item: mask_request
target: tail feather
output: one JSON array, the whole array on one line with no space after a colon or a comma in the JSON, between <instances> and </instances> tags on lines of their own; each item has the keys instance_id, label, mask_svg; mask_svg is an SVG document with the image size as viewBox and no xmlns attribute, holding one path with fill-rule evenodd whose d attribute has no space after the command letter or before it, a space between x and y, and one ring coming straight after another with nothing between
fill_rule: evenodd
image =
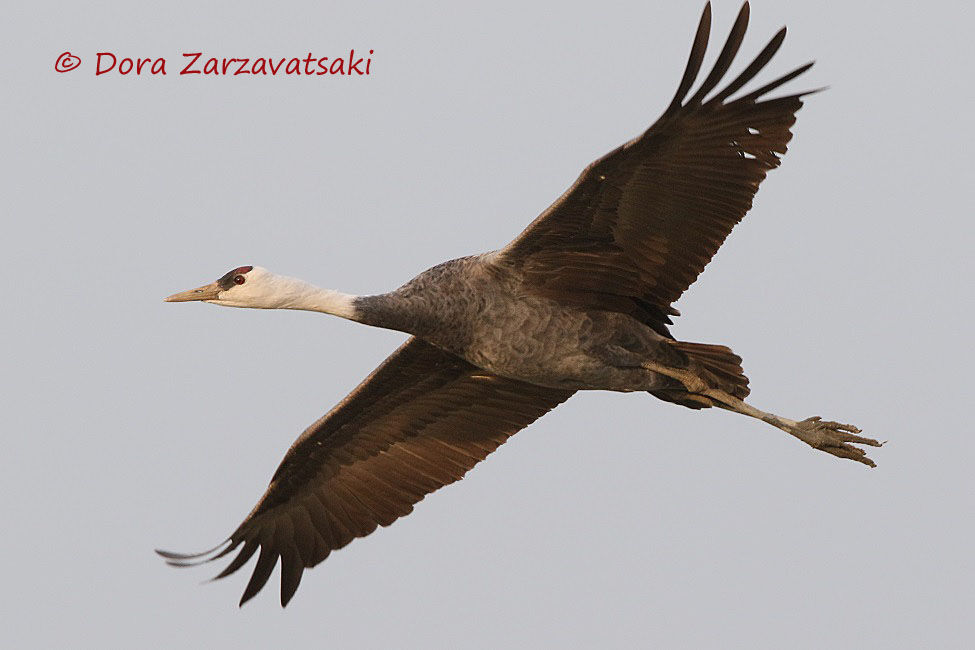
<instances>
[{"instance_id":1,"label":"tail feather","mask_svg":"<svg viewBox=\"0 0 975 650\"><path fill-rule=\"evenodd\" d=\"M742 366L742 359L726 346L676 341L674 345L694 362L698 363L706 373L710 374L715 382L715 387L723 390L740 399L744 399L749 394L748 379L745 375Z\"/></svg>"},{"instance_id":2,"label":"tail feather","mask_svg":"<svg viewBox=\"0 0 975 650\"><path fill-rule=\"evenodd\" d=\"M723 390L740 399L744 399L749 394L748 379L742 368L742 359L725 346L719 345L674 341L673 345L688 358L692 366L696 366L701 372L703 378L714 387ZM712 399L703 396L691 394L681 388L676 388L651 391L654 396L693 409L707 408L713 405Z\"/></svg>"}]
</instances>

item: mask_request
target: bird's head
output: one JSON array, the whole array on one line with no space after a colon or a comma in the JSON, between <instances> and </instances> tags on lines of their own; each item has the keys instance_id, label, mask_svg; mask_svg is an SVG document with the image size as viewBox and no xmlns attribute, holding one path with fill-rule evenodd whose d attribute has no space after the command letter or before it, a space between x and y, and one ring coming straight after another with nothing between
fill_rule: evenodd
<instances>
[{"instance_id":1,"label":"bird's head","mask_svg":"<svg viewBox=\"0 0 975 650\"><path fill-rule=\"evenodd\" d=\"M243 266L231 270L212 283L193 289L174 294L166 298L167 302L199 301L227 306L258 308L280 308L288 295L284 280L289 280L276 275L261 267L253 266Z\"/></svg>"}]
</instances>

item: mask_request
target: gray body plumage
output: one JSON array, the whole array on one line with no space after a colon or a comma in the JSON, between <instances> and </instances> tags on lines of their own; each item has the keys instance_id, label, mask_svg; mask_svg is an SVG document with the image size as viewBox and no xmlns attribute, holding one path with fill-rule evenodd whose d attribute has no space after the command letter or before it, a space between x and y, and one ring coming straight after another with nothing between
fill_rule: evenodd
<instances>
[{"instance_id":1,"label":"gray body plumage","mask_svg":"<svg viewBox=\"0 0 975 650\"><path fill-rule=\"evenodd\" d=\"M514 265L506 263L502 255L494 252L447 261L423 272L393 292L356 299L357 319L367 324L410 333L481 368L501 376L556 388L613 390L618 391L652 390L672 386L673 380L641 368L641 362L656 359L675 366L687 361L668 344L665 338L627 314L569 306L536 294L524 285L523 276Z\"/></svg>"}]
</instances>

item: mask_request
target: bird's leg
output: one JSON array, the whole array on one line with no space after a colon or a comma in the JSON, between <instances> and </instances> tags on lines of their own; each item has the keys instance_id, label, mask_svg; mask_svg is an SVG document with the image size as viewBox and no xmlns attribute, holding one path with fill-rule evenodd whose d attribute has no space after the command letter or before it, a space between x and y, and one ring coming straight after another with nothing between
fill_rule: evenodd
<instances>
[{"instance_id":1,"label":"bird's leg","mask_svg":"<svg viewBox=\"0 0 975 650\"><path fill-rule=\"evenodd\" d=\"M716 406L756 418L783 430L815 448L841 458L847 458L875 468L875 463L867 457L865 451L852 445L857 444L879 447L884 443L857 435L861 430L855 426L829 421L823 421L819 416L811 417L801 421L796 421L763 411L722 390L709 387L706 382L691 371L673 368L651 362L644 362L643 368L679 380L689 393L706 396L712 400Z\"/></svg>"},{"instance_id":2,"label":"bird's leg","mask_svg":"<svg viewBox=\"0 0 975 650\"><path fill-rule=\"evenodd\" d=\"M787 432L816 449L826 452L838 457L853 460L872 467L876 466L863 449L853 446L857 444L879 447L884 444L876 440L856 435L862 431L854 425L822 420L818 415L801 421L797 421L762 411L720 389L707 389L704 394L714 400L717 406L760 419Z\"/></svg>"}]
</instances>

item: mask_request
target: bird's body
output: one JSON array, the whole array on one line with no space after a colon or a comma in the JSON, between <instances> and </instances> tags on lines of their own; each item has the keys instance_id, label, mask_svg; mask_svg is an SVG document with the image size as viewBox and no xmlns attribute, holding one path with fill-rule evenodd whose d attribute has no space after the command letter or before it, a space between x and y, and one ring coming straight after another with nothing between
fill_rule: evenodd
<instances>
[{"instance_id":1,"label":"bird's body","mask_svg":"<svg viewBox=\"0 0 975 650\"><path fill-rule=\"evenodd\" d=\"M504 249L438 264L392 292L371 296L351 296L250 266L236 268L213 283L168 297L168 301L203 301L227 306L317 311L413 335L346 398L304 432L287 452L262 499L222 546L194 556L160 552L171 564L183 566L238 553L218 577L233 573L261 551L241 604L262 589L280 558L282 605L295 594L304 569L318 564L333 551L410 512L425 495L458 479L509 437L580 390L646 391L661 399L691 408L717 407L758 418L829 454L873 465L857 444L880 446L851 426L809 418L800 422L761 411L743 401L750 391L738 357L725 346L677 341L670 332L672 305L695 279L749 208L760 183L785 152L803 93L768 99L763 97L811 67L804 65L753 91L732 99L770 60L786 36L784 27L737 77L717 91L743 40L749 12L746 2L712 70L692 96L688 97L702 64L710 29L710 4L705 8L684 74L671 105L647 131L592 163L557 201Z\"/></svg>"},{"instance_id":2,"label":"bird's body","mask_svg":"<svg viewBox=\"0 0 975 650\"><path fill-rule=\"evenodd\" d=\"M543 386L567 389L599 389L619 391L652 390L674 384L671 379L632 365L633 361L668 355L670 345L665 338L627 314L563 304L533 292L523 281L523 275L497 252L447 261L422 273L392 293L356 298L353 319L367 324L409 333L494 374Z\"/></svg>"}]
</instances>

